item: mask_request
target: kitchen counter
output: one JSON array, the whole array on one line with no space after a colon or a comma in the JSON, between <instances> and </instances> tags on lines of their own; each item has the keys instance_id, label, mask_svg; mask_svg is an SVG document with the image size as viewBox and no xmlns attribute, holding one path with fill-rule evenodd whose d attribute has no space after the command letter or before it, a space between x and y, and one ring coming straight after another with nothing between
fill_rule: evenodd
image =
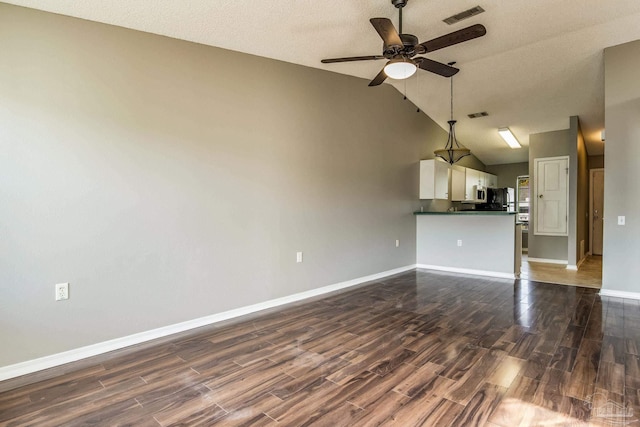
<instances>
[{"instance_id":1,"label":"kitchen counter","mask_svg":"<svg viewBox=\"0 0 640 427\"><path fill-rule=\"evenodd\" d=\"M516 212L498 211L427 211L429 212L416 211L413 215L497 215L501 216L516 215Z\"/></svg>"},{"instance_id":2,"label":"kitchen counter","mask_svg":"<svg viewBox=\"0 0 640 427\"><path fill-rule=\"evenodd\" d=\"M416 240L417 264L419 268L515 279L520 276L521 254L521 227L514 212L498 211L455 211L453 212L415 212L416 222Z\"/></svg>"}]
</instances>

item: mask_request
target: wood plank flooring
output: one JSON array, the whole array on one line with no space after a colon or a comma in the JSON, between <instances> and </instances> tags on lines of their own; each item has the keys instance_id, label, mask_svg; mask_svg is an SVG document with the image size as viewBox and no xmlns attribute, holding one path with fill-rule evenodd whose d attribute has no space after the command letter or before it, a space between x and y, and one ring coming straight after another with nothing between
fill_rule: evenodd
<instances>
[{"instance_id":1,"label":"wood plank flooring","mask_svg":"<svg viewBox=\"0 0 640 427\"><path fill-rule=\"evenodd\" d=\"M535 262L528 260L528 256L523 254L521 273L521 278L539 282L556 283L575 286L589 287L598 289L602 287L602 256L588 256L577 271L573 270L567 270L566 265Z\"/></svg>"},{"instance_id":2,"label":"wood plank flooring","mask_svg":"<svg viewBox=\"0 0 640 427\"><path fill-rule=\"evenodd\" d=\"M0 394L0 426L82 426L86 425L195 426L361 426L384 425L413 426L579 426L638 425L640 417L640 302L602 297L594 289L456 275L416 270L306 303L295 304L245 320L205 330L53 378Z\"/></svg>"}]
</instances>

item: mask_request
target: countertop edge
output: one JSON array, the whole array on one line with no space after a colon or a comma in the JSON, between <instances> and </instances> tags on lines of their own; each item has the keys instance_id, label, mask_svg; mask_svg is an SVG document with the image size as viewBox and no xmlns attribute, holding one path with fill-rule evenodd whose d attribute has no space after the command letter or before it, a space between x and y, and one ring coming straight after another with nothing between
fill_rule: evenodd
<instances>
[{"instance_id":1,"label":"countertop edge","mask_svg":"<svg viewBox=\"0 0 640 427\"><path fill-rule=\"evenodd\" d=\"M447 211L428 211L424 212L420 211L413 212L414 215L476 215L474 216L483 215L489 215L496 216L494 215L503 216L516 215L516 212L498 211L455 211L451 212Z\"/></svg>"}]
</instances>

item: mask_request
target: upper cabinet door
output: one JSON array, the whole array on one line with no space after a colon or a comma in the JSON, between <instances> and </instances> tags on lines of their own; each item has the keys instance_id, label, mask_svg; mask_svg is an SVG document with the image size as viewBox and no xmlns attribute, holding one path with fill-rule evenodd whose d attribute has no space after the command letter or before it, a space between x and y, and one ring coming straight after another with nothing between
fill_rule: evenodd
<instances>
[{"instance_id":1,"label":"upper cabinet door","mask_svg":"<svg viewBox=\"0 0 640 427\"><path fill-rule=\"evenodd\" d=\"M449 199L449 164L436 159L420 160L420 199Z\"/></svg>"},{"instance_id":2,"label":"upper cabinet door","mask_svg":"<svg viewBox=\"0 0 640 427\"><path fill-rule=\"evenodd\" d=\"M474 170L475 169L466 168L466 175L465 180L466 184L465 189L465 200L472 200L474 193L474 186L479 185L480 179L479 174L480 176L480 171Z\"/></svg>"},{"instance_id":3,"label":"upper cabinet door","mask_svg":"<svg viewBox=\"0 0 640 427\"><path fill-rule=\"evenodd\" d=\"M456 166L451 166L451 189L450 193L451 197L451 201L461 201L465 200L466 196L466 175L464 167Z\"/></svg>"},{"instance_id":4,"label":"upper cabinet door","mask_svg":"<svg viewBox=\"0 0 640 427\"><path fill-rule=\"evenodd\" d=\"M497 187L497 176L489 173L485 173L485 183L486 187L490 187L495 188Z\"/></svg>"},{"instance_id":5,"label":"upper cabinet door","mask_svg":"<svg viewBox=\"0 0 640 427\"><path fill-rule=\"evenodd\" d=\"M449 189L450 171L450 167L447 163L440 161L435 161L436 166L435 170L436 174L435 179L435 198L438 199L449 200Z\"/></svg>"},{"instance_id":6,"label":"upper cabinet door","mask_svg":"<svg viewBox=\"0 0 640 427\"><path fill-rule=\"evenodd\" d=\"M534 159L535 183L534 210L534 235L568 236L568 182L569 160L568 156L544 158Z\"/></svg>"}]
</instances>

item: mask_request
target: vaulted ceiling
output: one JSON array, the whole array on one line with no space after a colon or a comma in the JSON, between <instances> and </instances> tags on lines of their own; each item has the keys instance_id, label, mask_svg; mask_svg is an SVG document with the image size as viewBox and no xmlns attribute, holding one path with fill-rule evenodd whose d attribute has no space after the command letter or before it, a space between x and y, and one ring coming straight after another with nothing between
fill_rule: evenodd
<instances>
[{"instance_id":1,"label":"vaulted ceiling","mask_svg":"<svg viewBox=\"0 0 640 427\"><path fill-rule=\"evenodd\" d=\"M569 1L547 0L410 0L403 12L403 32L414 34L422 42L477 23L483 24L487 29L486 36L424 55L440 62L456 61L461 71L454 77L454 106L458 139L486 164L514 163L528 160L529 134L569 128L569 116L579 115L589 155L603 154L601 131L604 127L604 81L603 48L640 39L640 0L581 0ZM381 40L369 22L370 17L388 17L398 26L398 11L389 0L297 0L288 2L244 0L223 1L195 0L165 0L161 1L139 0L12 0L8 3L153 33L360 77L364 86L379 72L385 61L321 64L320 59L348 56L379 55L382 48ZM419 70L415 76L403 81L386 80L446 130L450 112L449 79ZM452 25L447 25L442 19L478 5L486 12ZM498 137L497 128L509 126L523 145L522 149L511 149ZM487 111L488 117L469 119L466 114Z\"/></svg>"}]
</instances>

